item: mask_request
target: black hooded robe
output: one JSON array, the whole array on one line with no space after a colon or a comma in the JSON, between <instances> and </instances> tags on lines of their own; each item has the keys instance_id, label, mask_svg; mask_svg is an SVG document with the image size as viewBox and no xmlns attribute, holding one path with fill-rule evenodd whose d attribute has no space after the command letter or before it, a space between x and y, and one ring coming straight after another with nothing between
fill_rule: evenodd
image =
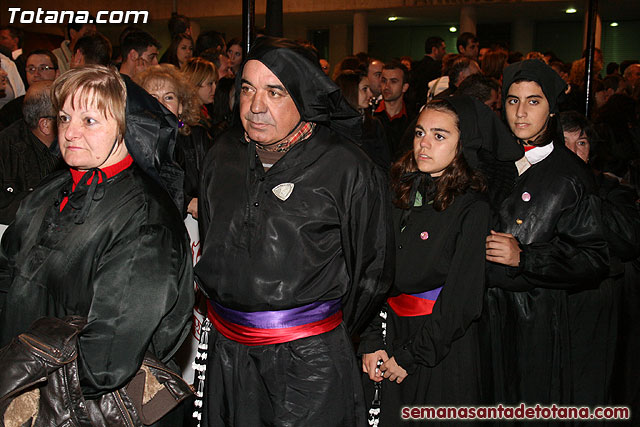
<instances>
[{"instance_id":1,"label":"black hooded robe","mask_svg":"<svg viewBox=\"0 0 640 427\"><path fill-rule=\"evenodd\" d=\"M390 228L383 176L360 149L319 124L311 138L297 144L266 173L257 157L251 156L249 145L239 133L229 133L216 142L204 161L203 182L199 210L203 252L195 269L199 285L209 297L226 307L247 312L288 309L319 301L342 298L344 323L330 332L281 344L250 346L231 341L213 330L209 339L204 425L258 426L263 425L363 425L366 419L358 367L349 336L375 312L389 282ZM277 184L294 183L294 190L286 201L279 200L271 191Z\"/></svg>"},{"instance_id":2,"label":"black hooded robe","mask_svg":"<svg viewBox=\"0 0 640 427\"><path fill-rule=\"evenodd\" d=\"M442 212L436 211L431 203L412 208L404 228L399 224L404 210L394 209L394 228L396 232L396 277L390 295L413 294L443 287L430 316L399 317L386 303L386 343L382 343L381 320L377 317L361 337L359 353L371 353L379 349L385 349L389 357L395 357L398 364L409 373L400 385L386 379L382 381L380 426L401 425L403 421L401 408L408 406L470 405L481 402L481 384L478 323L482 310L485 287L484 276L484 244L489 225L490 211L486 196L473 192L457 195L454 202ZM373 382L364 374L367 403L371 402Z\"/></svg>"},{"instance_id":3,"label":"black hooded robe","mask_svg":"<svg viewBox=\"0 0 640 427\"><path fill-rule=\"evenodd\" d=\"M93 180L98 184L93 187L80 181L74 190L70 170L53 173L22 201L13 224L4 233L0 250L0 346L4 346L14 337L27 330L34 321L43 316L62 317L69 315L87 316L88 321L78 338L78 366L82 391L85 398L91 399L124 386L139 369L146 351L151 351L172 369L179 371L171 359L189 332L194 299L192 262L188 236L179 211L182 201L182 173L173 162L173 146L177 129L176 123L165 120L174 116L142 89L125 77L127 93L125 144L135 163L113 176L98 183L97 174ZM175 427L182 424L182 403L153 426ZM66 196L68 200L60 212L60 205Z\"/></svg>"},{"instance_id":4,"label":"black hooded robe","mask_svg":"<svg viewBox=\"0 0 640 427\"><path fill-rule=\"evenodd\" d=\"M572 402L572 374L571 323L580 319L570 320L571 293L595 287L605 277L608 267L608 250L602 232L592 176L584 164L563 146L557 147L543 160L533 165L517 178L515 186L500 208L497 231L514 234L522 250L518 268L488 263L487 313L489 325L494 376L495 398L498 403L568 404Z\"/></svg>"},{"instance_id":5,"label":"black hooded robe","mask_svg":"<svg viewBox=\"0 0 640 427\"><path fill-rule=\"evenodd\" d=\"M349 336L363 327L379 307L390 285L392 274L392 234L385 176L353 141L359 139L360 117L342 97L338 87L326 76L303 48L288 40L263 38L253 46L247 60L259 60L278 77L295 103L302 121L317 123L310 137L295 144L266 173L256 153L255 142L246 140L242 130L234 129L222 136L205 157L198 211L203 254L195 268L199 286L210 300L230 309L245 312L286 310L324 301L341 300L343 322L330 331L283 343L267 345L247 345L228 339L213 328L209 337L203 417L203 425L254 426L274 425L301 426L344 426L365 425L366 417L358 366ZM275 195L273 188L287 182L292 190L283 200Z\"/></svg>"},{"instance_id":6,"label":"black hooded robe","mask_svg":"<svg viewBox=\"0 0 640 427\"><path fill-rule=\"evenodd\" d=\"M456 195L452 204L442 211L437 211L433 206L433 201L422 197L418 207L414 201L410 210L394 208L394 228L396 239L396 274L390 296L420 293L442 287L431 314L418 316L400 316L386 303L386 339L382 337L382 321L380 316L376 317L362 337L359 353L371 353L383 348L409 375L399 384L385 380L381 383L380 426L394 426L410 420L406 407L475 405L485 401L480 353L481 349L478 332L485 290L485 239L489 229L490 217L489 197L468 189ZM460 132L460 144L465 161L472 168L479 169L486 160L480 154L497 161L510 161L521 158L523 151L511 134L490 109L479 101L467 96L453 96L445 100L457 113ZM412 186L417 191L427 178L424 173L414 172L403 179L413 179ZM364 377L365 389L370 390L373 384L367 373ZM434 192L423 188L420 195Z\"/></svg>"}]
</instances>

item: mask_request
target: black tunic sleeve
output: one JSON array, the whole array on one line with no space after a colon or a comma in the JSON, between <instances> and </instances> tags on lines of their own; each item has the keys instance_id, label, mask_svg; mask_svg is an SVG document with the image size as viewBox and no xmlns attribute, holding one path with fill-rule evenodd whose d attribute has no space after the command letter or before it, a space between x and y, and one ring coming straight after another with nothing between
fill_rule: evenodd
<instances>
[{"instance_id":1,"label":"black tunic sleeve","mask_svg":"<svg viewBox=\"0 0 640 427\"><path fill-rule=\"evenodd\" d=\"M360 341L358 347L357 354L362 355L368 353L373 353L378 350L385 349L385 345L382 332L384 321L380 311L377 315L374 315L372 319L360 335ZM385 314L389 311L386 302L381 309Z\"/></svg>"},{"instance_id":2,"label":"black tunic sleeve","mask_svg":"<svg viewBox=\"0 0 640 427\"><path fill-rule=\"evenodd\" d=\"M411 374L418 365L436 366L448 353L453 342L463 336L473 321L480 317L485 286L485 238L489 227L490 211L487 201L476 201L462 212L461 228L455 244L455 249L445 283L430 315L426 316L422 328L416 332L413 338L407 342L393 343L393 354L388 355L395 358L397 363Z\"/></svg>"},{"instance_id":3,"label":"black tunic sleeve","mask_svg":"<svg viewBox=\"0 0 640 427\"><path fill-rule=\"evenodd\" d=\"M520 264L516 268L488 262L489 275L493 286L512 291L526 291L537 287L555 289L570 289L586 287L597 284L606 276L609 265L609 253L602 231L599 207L601 203L595 194L587 194L578 199L575 204L565 209L561 214L555 227L555 235L549 241L521 244Z\"/></svg>"},{"instance_id":4,"label":"black tunic sleeve","mask_svg":"<svg viewBox=\"0 0 640 427\"><path fill-rule=\"evenodd\" d=\"M172 356L188 332L194 298L193 294L191 258L182 230L170 230L161 224L140 225L138 232L127 235L103 253L97 261L99 266L92 280L93 296L86 326L79 336L79 349L78 366L83 394L88 398L94 398L124 385L137 371L148 348L165 363Z\"/></svg>"},{"instance_id":5,"label":"black tunic sleeve","mask_svg":"<svg viewBox=\"0 0 640 427\"><path fill-rule=\"evenodd\" d=\"M369 322L379 309L390 287L394 272L394 249L393 227L391 219L391 205L387 190L387 182L381 171L371 166L371 175L362 183L360 190L354 192L347 215L347 219L342 225L342 244L345 261L351 281L351 288L342 300L344 321L350 334L358 332Z\"/></svg>"}]
</instances>

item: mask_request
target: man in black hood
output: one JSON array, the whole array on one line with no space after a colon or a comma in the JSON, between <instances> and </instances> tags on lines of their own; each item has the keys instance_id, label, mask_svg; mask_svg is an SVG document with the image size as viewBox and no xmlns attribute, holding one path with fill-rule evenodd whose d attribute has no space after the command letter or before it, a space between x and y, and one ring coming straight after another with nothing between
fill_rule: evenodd
<instances>
[{"instance_id":1,"label":"man in black hood","mask_svg":"<svg viewBox=\"0 0 640 427\"><path fill-rule=\"evenodd\" d=\"M199 204L202 257L196 267L199 286L208 297L208 317L213 325L208 342L210 350L206 362L203 425L259 426L264 425L365 425L366 419L360 379L350 339L378 309L392 278L392 237L385 178L353 141L359 139L360 117L343 98L337 86L322 71L313 53L289 40L264 38L257 40L236 80L242 128L221 136L205 159Z\"/></svg>"}]
</instances>

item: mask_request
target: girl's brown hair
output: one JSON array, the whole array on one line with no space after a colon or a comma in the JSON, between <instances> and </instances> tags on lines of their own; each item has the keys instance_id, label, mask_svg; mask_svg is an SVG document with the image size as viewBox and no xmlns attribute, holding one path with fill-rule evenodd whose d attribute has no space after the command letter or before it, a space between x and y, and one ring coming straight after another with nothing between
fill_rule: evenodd
<instances>
[{"instance_id":1,"label":"girl's brown hair","mask_svg":"<svg viewBox=\"0 0 640 427\"><path fill-rule=\"evenodd\" d=\"M437 181L433 204L436 211L443 211L454 202L455 196L471 190L482 192L486 191L484 180L480 173L471 169L464 157L461 147L463 137L461 133L453 161L446 167ZM403 209L409 209L413 203L411 191L417 175L410 179L404 179L408 174L419 171L414 155L413 147L391 166L391 182L393 194L393 202L396 207ZM450 104L443 100L434 100L426 104L421 114L428 109L451 114L455 117L456 126L460 129L458 115Z\"/></svg>"}]
</instances>

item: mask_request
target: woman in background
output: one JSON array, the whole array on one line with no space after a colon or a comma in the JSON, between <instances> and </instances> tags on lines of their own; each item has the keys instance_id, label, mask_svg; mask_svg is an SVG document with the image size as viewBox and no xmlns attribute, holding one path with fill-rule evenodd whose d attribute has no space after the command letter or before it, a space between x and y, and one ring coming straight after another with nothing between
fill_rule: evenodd
<instances>
[{"instance_id":1,"label":"woman in background","mask_svg":"<svg viewBox=\"0 0 640 427\"><path fill-rule=\"evenodd\" d=\"M362 120L362 126L361 147L377 165L388 171L391 164L391 157L385 135L385 131L380 121L371 114L370 104L370 100L373 96L369 84L369 80L366 73L352 70L346 70L336 77L335 82L340 88L346 101L361 114Z\"/></svg>"},{"instance_id":2,"label":"woman in background","mask_svg":"<svg viewBox=\"0 0 640 427\"><path fill-rule=\"evenodd\" d=\"M218 72L215 65L210 61L197 57L195 57L188 60L181 69L188 81L195 90L198 97L201 103L200 112L201 115L200 124L204 126L211 135L212 133L212 125L209 113L205 106L209 104L213 103L216 87L218 80Z\"/></svg>"},{"instance_id":3,"label":"woman in background","mask_svg":"<svg viewBox=\"0 0 640 427\"><path fill-rule=\"evenodd\" d=\"M241 43L241 40L237 38L232 38L227 44L227 49L226 53L230 61L230 65L235 75L239 71L243 58L243 51Z\"/></svg>"},{"instance_id":4,"label":"woman in background","mask_svg":"<svg viewBox=\"0 0 640 427\"><path fill-rule=\"evenodd\" d=\"M178 135L176 144L175 157L177 162L185 172L184 189L186 212L190 214L197 219L197 205L199 194L200 171L203 159L213 142L212 138L204 127L200 125L200 110L201 102L193 88L179 71L167 64L153 66L135 76L134 80L178 118Z\"/></svg>"},{"instance_id":5,"label":"woman in background","mask_svg":"<svg viewBox=\"0 0 640 427\"><path fill-rule=\"evenodd\" d=\"M179 69L193 56L194 43L192 37L189 35L183 33L174 36L169 47L160 60L160 63L168 63L173 65Z\"/></svg>"},{"instance_id":6,"label":"woman in background","mask_svg":"<svg viewBox=\"0 0 640 427\"><path fill-rule=\"evenodd\" d=\"M221 78L218 82L214 96L212 120L214 131L214 136L218 135L229 127L233 122L233 114L235 103L235 78Z\"/></svg>"}]
</instances>

